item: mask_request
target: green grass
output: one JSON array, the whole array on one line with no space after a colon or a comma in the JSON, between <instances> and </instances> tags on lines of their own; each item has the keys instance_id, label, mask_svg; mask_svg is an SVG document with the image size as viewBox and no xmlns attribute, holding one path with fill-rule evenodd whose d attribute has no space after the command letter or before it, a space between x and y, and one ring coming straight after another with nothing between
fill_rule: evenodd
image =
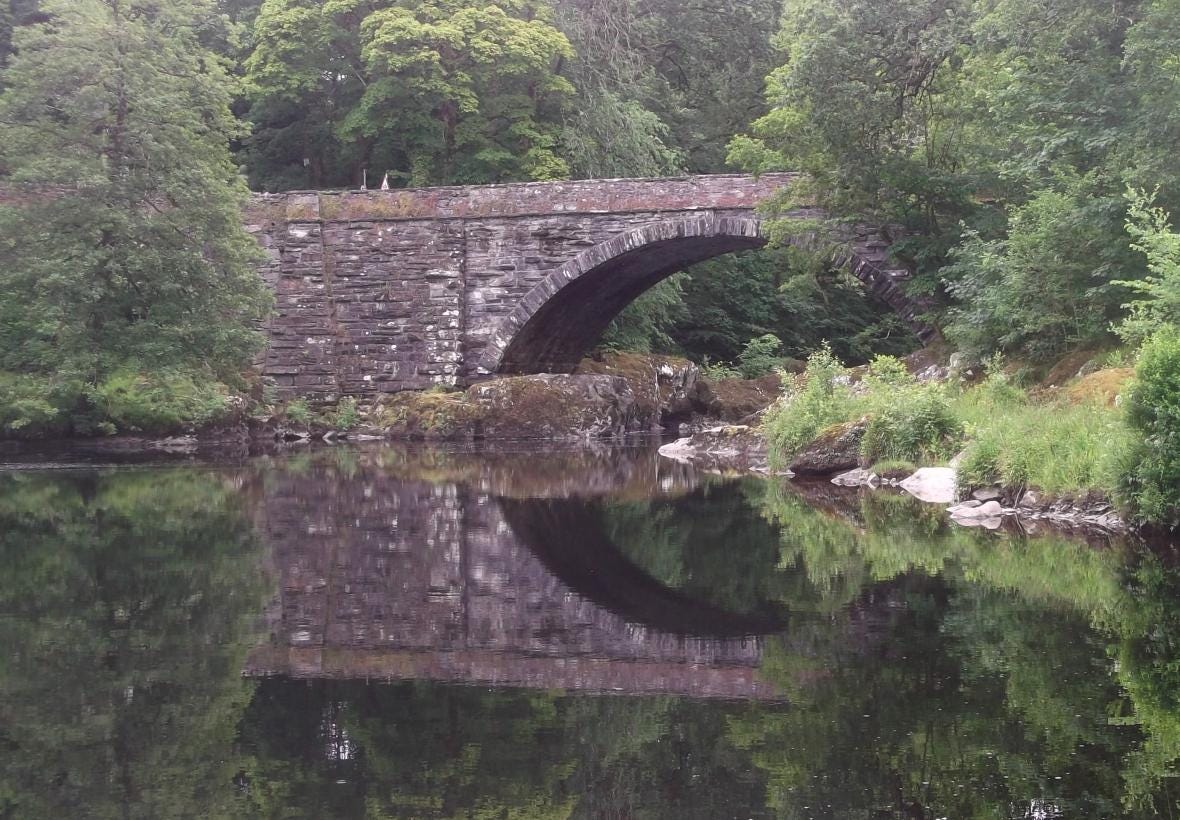
<instances>
[{"instance_id":1,"label":"green grass","mask_svg":"<svg viewBox=\"0 0 1180 820\"><path fill-rule=\"evenodd\" d=\"M1097 404L1072 405L1026 401L993 402L968 390L956 402L956 413L964 423L968 441L959 470L961 487L975 487L995 483L1017 488L1036 487L1051 493L1073 492L1096 489L1111 495L1118 485L1120 455L1130 445L1131 435L1120 409Z\"/></svg>"},{"instance_id":2,"label":"green grass","mask_svg":"<svg viewBox=\"0 0 1180 820\"><path fill-rule=\"evenodd\" d=\"M775 463L789 463L791 457L827 427L865 417L870 419L861 450L876 472L912 465L940 465L961 451L960 487L969 488L998 483L1015 488L1036 487L1051 494L1097 490L1113 495L1126 468L1126 457L1135 440L1121 408L1098 402L1074 404L1056 399L1037 401L997 371L980 385L960 390L948 385L917 383L892 360L883 357L874 362L862 385L855 390L840 383L840 372L822 353L809 370L803 389L783 400L767 415L766 430Z\"/></svg>"}]
</instances>

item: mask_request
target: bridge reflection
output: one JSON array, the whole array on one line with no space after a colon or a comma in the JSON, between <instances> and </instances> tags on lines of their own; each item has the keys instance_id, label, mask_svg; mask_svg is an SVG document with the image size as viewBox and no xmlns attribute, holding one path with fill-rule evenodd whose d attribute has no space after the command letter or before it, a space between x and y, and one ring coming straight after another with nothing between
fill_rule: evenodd
<instances>
[{"instance_id":1,"label":"bridge reflection","mask_svg":"<svg viewBox=\"0 0 1180 820\"><path fill-rule=\"evenodd\" d=\"M626 693L658 693L710 698L775 699L780 695L758 676L764 636L783 628L781 614L772 610L738 613L695 599L665 585L634 563L608 537L602 522L602 498L636 499L696 492L703 478L684 466L659 460L653 453L502 454L491 458L381 450L337 457L328 452L268 477L261 525L271 543L281 591L268 612L269 642L250 653L245 674L316 679L424 679L483 685Z\"/></svg>"}]
</instances>

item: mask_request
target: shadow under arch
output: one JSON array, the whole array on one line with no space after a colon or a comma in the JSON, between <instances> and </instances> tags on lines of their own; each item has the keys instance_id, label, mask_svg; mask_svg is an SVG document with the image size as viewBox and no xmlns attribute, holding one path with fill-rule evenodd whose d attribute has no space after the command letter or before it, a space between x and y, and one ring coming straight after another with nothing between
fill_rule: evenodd
<instances>
[{"instance_id":1,"label":"shadow under arch","mask_svg":"<svg viewBox=\"0 0 1180 820\"><path fill-rule=\"evenodd\" d=\"M748 613L735 613L701 601L663 584L628 559L607 536L597 507L581 499L524 500L497 498L505 519L515 535L544 565L551 573L574 592L631 623L643 625L668 634L705 638L741 638L767 635L783 631L787 624L787 614L783 609L768 608Z\"/></svg>"},{"instance_id":2,"label":"shadow under arch","mask_svg":"<svg viewBox=\"0 0 1180 820\"><path fill-rule=\"evenodd\" d=\"M708 213L686 219L658 222L620 235L592 247L548 275L529 292L513 312L503 320L481 361L481 369L489 373L517 374L572 372L588 350L596 344L613 319L632 301L670 275L705 260L731 252L762 247L767 243L757 218L721 217Z\"/></svg>"},{"instance_id":3,"label":"shadow under arch","mask_svg":"<svg viewBox=\"0 0 1180 820\"><path fill-rule=\"evenodd\" d=\"M704 261L727 253L764 247L769 241L757 216L721 216L709 211L687 219L661 221L617 236L592 247L550 273L527 294L499 326L480 357L477 371L484 375L499 374L572 373L614 319L632 301L668 276ZM833 266L846 266L871 294L896 312L924 344L940 338L938 329L926 322L927 302L908 296L901 284L911 276L909 271L889 261L889 248L899 228L861 224L844 226L828 236L809 232L791 240L791 244L809 248L831 245ZM811 221L823 214L813 209L794 212L789 217Z\"/></svg>"}]
</instances>

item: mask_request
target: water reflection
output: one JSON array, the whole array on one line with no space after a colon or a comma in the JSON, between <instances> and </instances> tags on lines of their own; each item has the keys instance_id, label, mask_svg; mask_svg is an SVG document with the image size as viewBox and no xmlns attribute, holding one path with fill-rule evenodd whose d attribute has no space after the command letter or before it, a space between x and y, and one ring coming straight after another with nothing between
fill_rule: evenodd
<instances>
[{"instance_id":1,"label":"water reflection","mask_svg":"<svg viewBox=\"0 0 1180 820\"><path fill-rule=\"evenodd\" d=\"M619 551L604 528L602 494L698 496L699 477L670 462L613 455L590 461L580 454L577 471L559 470L560 484L547 480L535 456L517 456L516 468L458 455L429 465L386 460L388 451L349 457L343 469L332 453L302 469L271 475L265 492L266 528L281 575L281 594L270 614L272 641L251 655L249 674L328 678L422 679L600 692L657 693L730 698L772 698L775 690L753 674L761 659L762 636L782 628L782 616L773 612L731 612L688 595L648 574ZM464 476L470 484L453 483L449 476Z\"/></svg>"},{"instance_id":2,"label":"water reflection","mask_svg":"<svg viewBox=\"0 0 1180 820\"><path fill-rule=\"evenodd\" d=\"M219 467L0 472L0 817L434 817L1142 818L1180 815L1175 777L1180 745L1180 573L1167 553L1125 544L961 530L899 497L706 477L637 452L471 455L380 448L325 451Z\"/></svg>"}]
</instances>

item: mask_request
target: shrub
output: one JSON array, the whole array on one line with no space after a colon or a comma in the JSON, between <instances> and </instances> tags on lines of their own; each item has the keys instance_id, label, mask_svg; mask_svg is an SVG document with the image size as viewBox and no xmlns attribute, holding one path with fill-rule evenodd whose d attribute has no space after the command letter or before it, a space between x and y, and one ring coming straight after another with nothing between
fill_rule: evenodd
<instances>
[{"instance_id":1,"label":"shrub","mask_svg":"<svg viewBox=\"0 0 1180 820\"><path fill-rule=\"evenodd\" d=\"M62 432L69 427L68 413L77 404L80 393L78 386L58 384L46 377L0 372L0 435L7 434L33 437L53 433Z\"/></svg>"},{"instance_id":2,"label":"shrub","mask_svg":"<svg viewBox=\"0 0 1180 820\"><path fill-rule=\"evenodd\" d=\"M313 415L306 401L302 397L289 402L284 411L284 416L291 421L301 425L309 425L313 419Z\"/></svg>"},{"instance_id":3,"label":"shrub","mask_svg":"<svg viewBox=\"0 0 1180 820\"><path fill-rule=\"evenodd\" d=\"M89 391L89 399L103 420L124 431L166 434L211 423L225 416L229 408L226 388L216 381L183 371L169 370L149 375L130 370L117 372Z\"/></svg>"},{"instance_id":4,"label":"shrub","mask_svg":"<svg viewBox=\"0 0 1180 820\"><path fill-rule=\"evenodd\" d=\"M739 355L737 367L742 377L749 379L756 379L768 374L780 366L782 362L781 351L784 343L776 336L772 334L766 334L750 340Z\"/></svg>"},{"instance_id":5,"label":"shrub","mask_svg":"<svg viewBox=\"0 0 1180 820\"><path fill-rule=\"evenodd\" d=\"M358 426L361 419L357 404L356 399L350 396L346 396L340 400L334 412L329 420L331 424L335 429L343 431L351 430Z\"/></svg>"},{"instance_id":6,"label":"shrub","mask_svg":"<svg viewBox=\"0 0 1180 820\"><path fill-rule=\"evenodd\" d=\"M866 381L871 389L875 389L914 384L916 381L903 362L895 356L878 355L869 363Z\"/></svg>"},{"instance_id":7,"label":"shrub","mask_svg":"<svg viewBox=\"0 0 1180 820\"><path fill-rule=\"evenodd\" d=\"M796 393L785 397L768 411L764 428L769 445L771 461L780 467L804 446L814 439L821 430L846 420L855 413L855 402L846 385L838 383L838 377L843 374L843 367L826 344L809 357L803 387Z\"/></svg>"},{"instance_id":8,"label":"shrub","mask_svg":"<svg viewBox=\"0 0 1180 820\"><path fill-rule=\"evenodd\" d=\"M870 419L862 444L862 453L870 460L895 460L921 462L938 461L951 457L962 440L963 427L943 389L937 385L913 385L908 386L896 385L873 391L870 395Z\"/></svg>"},{"instance_id":9,"label":"shrub","mask_svg":"<svg viewBox=\"0 0 1180 820\"><path fill-rule=\"evenodd\" d=\"M1138 464L1130 465L1120 485L1122 496L1129 500L1141 520L1173 526L1180 524L1180 329L1170 327L1155 334L1142 348L1128 402L1128 423L1142 438L1142 443L1136 446L1134 456Z\"/></svg>"}]
</instances>

